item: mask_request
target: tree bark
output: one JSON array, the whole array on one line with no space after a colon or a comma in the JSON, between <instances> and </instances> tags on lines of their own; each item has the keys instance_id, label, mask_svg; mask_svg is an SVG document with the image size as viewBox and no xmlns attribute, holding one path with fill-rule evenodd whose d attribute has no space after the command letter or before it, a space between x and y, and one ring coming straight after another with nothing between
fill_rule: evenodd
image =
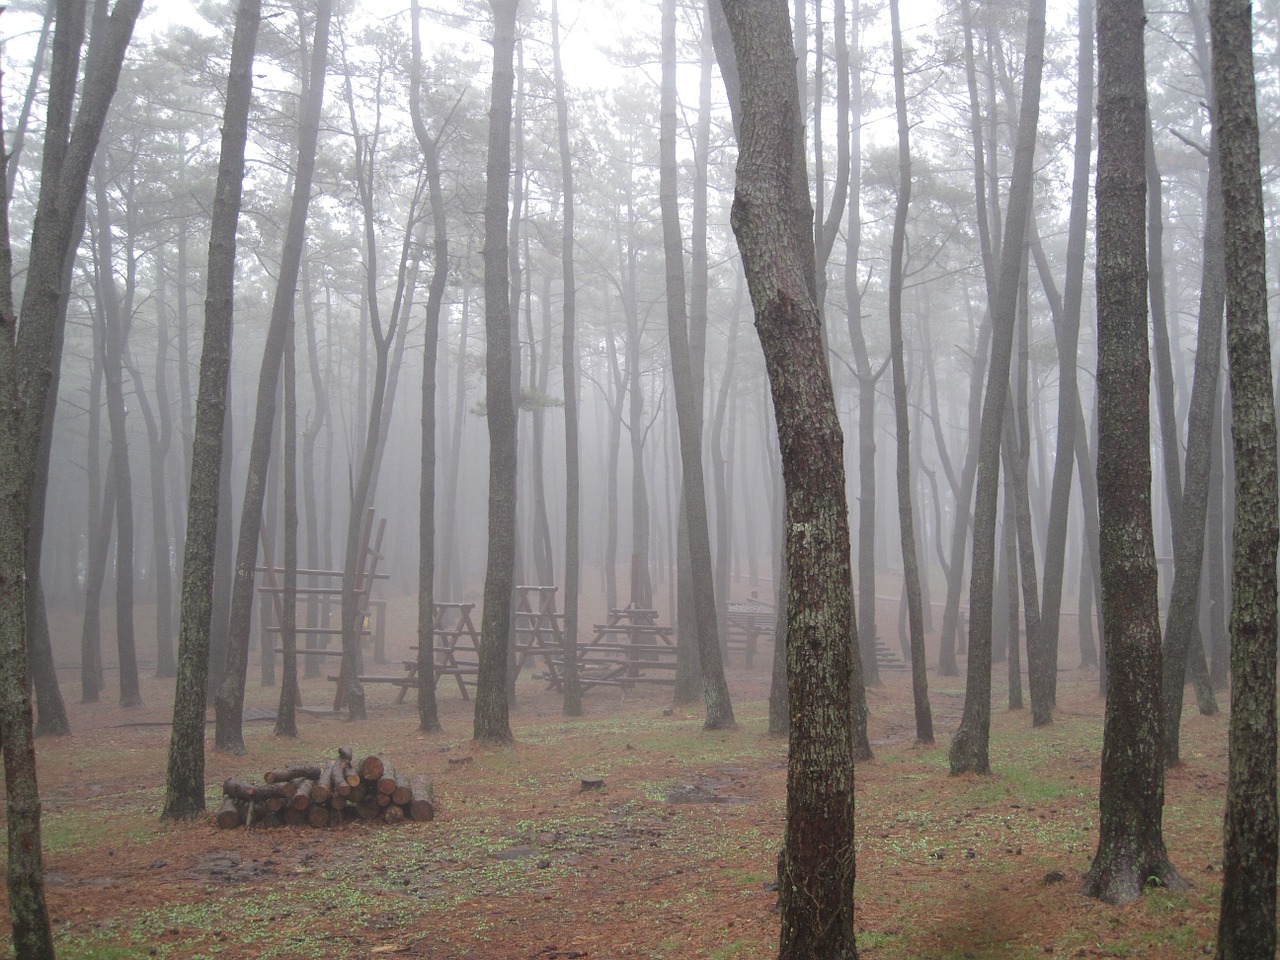
<instances>
[{"instance_id":1,"label":"tree bark","mask_svg":"<svg viewBox=\"0 0 1280 960\"><path fill-rule=\"evenodd\" d=\"M1215 125L1209 154L1196 355L1188 419L1185 476L1180 515L1176 518L1175 569L1163 643L1164 757L1166 768L1180 764L1180 728L1189 655L1203 661L1203 646L1199 629L1199 605L1210 482L1211 448L1218 441L1215 404L1218 390L1225 291L1224 238L1222 186L1218 152L1218 130ZM1205 676L1204 693L1216 711L1216 701Z\"/></svg>"},{"instance_id":2,"label":"tree bark","mask_svg":"<svg viewBox=\"0 0 1280 960\"><path fill-rule=\"evenodd\" d=\"M961 723L950 749L951 773L990 773L989 752L992 594L999 476L999 452L1008 388L1019 277L1023 260L1023 241L1031 201L1034 153L1038 120L1045 31L1045 0L1035 0L1029 5L1023 91L998 279L990 309L993 334L991 358L983 405L979 442L970 597L970 629L965 703Z\"/></svg>"},{"instance_id":3,"label":"tree bark","mask_svg":"<svg viewBox=\"0 0 1280 960\"><path fill-rule=\"evenodd\" d=\"M909 123L906 104L905 73L898 0L889 0L898 140L898 185L891 245L888 312L896 433L896 475L901 549L910 638L910 656L917 743L934 743L931 711L928 699L923 617L910 462L910 430L902 322L902 302L907 219L911 192L911 168L909 146Z\"/></svg>"},{"instance_id":4,"label":"tree bark","mask_svg":"<svg viewBox=\"0 0 1280 960\"><path fill-rule=\"evenodd\" d=\"M315 10L315 34L312 47L311 84L299 116L297 163L288 223L260 373L255 418L236 552L226 669L215 698L217 748L236 754L244 753L242 714L259 536L275 418L276 397L285 342L293 322L295 296L305 239L307 213L310 201L328 50L328 36L333 0L318 0Z\"/></svg>"},{"instance_id":5,"label":"tree bark","mask_svg":"<svg viewBox=\"0 0 1280 960\"><path fill-rule=\"evenodd\" d=\"M704 728L708 730L731 728L735 723L721 657L702 454L702 391L696 384L690 347L685 295L683 248L680 226L676 160L676 0L662 0L662 81L660 131L660 199L664 247L668 328L680 444L683 506L686 512L698 642L698 652L706 710Z\"/></svg>"},{"instance_id":6,"label":"tree bark","mask_svg":"<svg viewBox=\"0 0 1280 960\"><path fill-rule=\"evenodd\" d=\"M1161 829L1164 793L1160 695L1161 661L1155 558L1152 529L1145 223L1145 165L1146 95L1142 36L1144 16L1142 0L1100 0L1098 27L1099 84L1098 89L1099 148L1097 182L1098 417L1099 421L1098 465L1103 609L1107 671L1107 695L1099 796L1100 816L1098 849L1083 885L1084 894L1117 904L1135 899L1152 879L1167 886L1183 885L1166 852Z\"/></svg>"},{"instance_id":7,"label":"tree bark","mask_svg":"<svg viewBox=\"0 0 1280 960\"><path fill-rule=\"evenodd\" d=\"M163 819L191 819L204 811L204 749L206 698L214 592L216 547L223 467L224 429L231 347L234 299L236 234L243 187L248 118L252 97L252 67L260 16L260 0L241 0L237 8L222 128L222 140L211 227L204 334L193 439L191 481L184 553L177 677Z\"/></svg>"},{"instance_id":8,"label":"tree bark","mask_svg":"<svg viewBox=\"0 0 1280 960\"><path fill-rule=\"evenodd\" d=\"M511 173L511 134L515 24L520 0L490 0L494 21L493 45L494 49L488 139L484 220L484 268L486 332L486 407L490 444L488 545L473 734L479 742L511 743L506 677L516 554L517 398L513 393L512 319L509 295L508 238L508 197Z\"/></svg>"},{"instance_id":9,"label":"tree bark","mask_svg":"<svg viewBox=\"0 0 1280 960\"><path fill-rule=\"evenodd\" d=\"M0 181L0 490L6 491L0 498L0 727L6 790L7 884L11 939L15 956L37 960L55 960L50 920L45 901L41 833L41 806L38 787L32 709L29 689L25 622L26 594L24 587L27 499L22 486L25 460L20 442L21 410L16 345L16 317L12 289L13 266L9 227L8 179ZM0 156L6 157L3 134L0 130Z\"/></svg>"},{"instance_id":10,"label":"tree bark","mask_svg":"<svg viewBox=\"0 0 1280 960\"><path fill-rule=\"evenodd\" d=\"M1054 466L1050 494L1049 523L1045 544L1042 604L1043 642L1050 667L1051 699L1055 701L1063 580L1074 461L1078 402L1078 346L1088 214L1089 173L1092 147L1093 99L1093 0L1078 0L1078 43L1073 176L1068 231L1062 319L1054 325L1059 363L1059 395Z\"/></svg>"},{"instance_id":11,"label":"tree bark","mask_svg":"<svg viewBox=\"0 0 1280 960\"><path fill-rule=\"evenodd\" d=\"M1217 946L1219 960L1271 957L1276 953L1277 814L1276 732L1277 542L1277 468L1276 427L1268 328L1264 217L1255 86L1251 5L1243 0L1210 0L1216 128L1222 130L1220 150L1225 226L1227 327L1236 503L1232 564L1232 687L1227 808L1224 829L1223 884Z\"/></svg>"},{"instance_id":12,"label":"tree bark","mask_svg":"<svg viewBox=\"0 0 1280 960\"><path fill-rule=\"evenodd\" d=\"M803 112L790 56L791 43L784 5L766 0L723 0L735 56L717 40L718 60L736 63L741 95L731 97L739 148L732 223L743 258L776 411L786 493L787 673L792 709L785 844L779 866L781 923L779 957L818 960L857 957L853 924L854 843L852 711L850 685L853 674L854 622L841 432L820 327L811 206L804 160Z\"/></svg>"},{"instance_id":13,"label":"tree bark","mask_svg":"<svg viewBox=\"0 0 1280 960\"><path fill-rule=\"evenodd\" d=\"M568 106L561 59L560 24L557 0L551 0L552 44L563 215L561 236L562 302L562 373L564 397L566 477L564 629L565 663L562 680L564 688L564 715L581 716L583 711L581 686L577 662L577 647L581 562L580 526L581 500L578 355L576 344L576 287L574 253L575 193Z\"/></svg>"}]
</instances>

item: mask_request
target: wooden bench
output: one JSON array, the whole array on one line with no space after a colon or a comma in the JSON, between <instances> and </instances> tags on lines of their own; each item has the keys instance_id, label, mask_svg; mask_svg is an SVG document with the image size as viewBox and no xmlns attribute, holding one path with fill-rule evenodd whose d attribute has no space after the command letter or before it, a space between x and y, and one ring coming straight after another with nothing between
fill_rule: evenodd
<instances>
[{"instance_id":1,"label":"wooden bench","mask_svg":"<svg viewBox=\"0 0 1280 960\"><path fill-rule=\"evenodd\" d=\"M729 651L742 650L745 655L745 664L748 669L753 668L755 655L758 651L760 637L772 637L775 629L775 614L771 609L755 607L734 609L732 605L727 614L727 635L724 644Z\"/></svg>"}]
</instances>

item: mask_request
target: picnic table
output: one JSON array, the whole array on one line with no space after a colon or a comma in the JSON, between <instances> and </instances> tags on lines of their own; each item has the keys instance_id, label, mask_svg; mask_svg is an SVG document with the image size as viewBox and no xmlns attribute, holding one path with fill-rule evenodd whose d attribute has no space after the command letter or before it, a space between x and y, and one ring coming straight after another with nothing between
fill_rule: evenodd
<instances>
[{"instance_id":1,"label":"picnic table","mask_svg":"<svg viewBox=\"0 0 1280 960\"><path fill-rule=\"evenodd\" d=\"M626 607L610 609L607 622L594 624L594 636L590 641L577 647L577 663L580 682L584 689L593 686L612 686L621 688L624 699L629 689L641 683L674 685L677 662L673 627L658 623L659 612L655 609L630 605ZM554 663L563 672L564 660L563 653Z\"/></svg>"}]
</instances>

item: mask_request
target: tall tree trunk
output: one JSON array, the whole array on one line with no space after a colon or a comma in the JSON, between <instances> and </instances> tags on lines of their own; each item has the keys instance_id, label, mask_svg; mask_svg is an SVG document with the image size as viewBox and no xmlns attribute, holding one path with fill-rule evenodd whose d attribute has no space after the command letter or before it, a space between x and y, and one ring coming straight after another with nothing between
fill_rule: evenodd
<instances>
[{"instance_id":1,"label":"tall tree trunk","mask_svg":"<svg viewBox=\"0 0 1280 960\"><path fill-rule=\"evenodd\" d=\"M565 407L566 483L564 626L565 663L563 674L565 716L582 716L582 695L576 654L581 568L580 519L581 481L579 421L579 379L576 340L576 287L574 254L575 192L568 106L562 69L558 1L552 0L552 44L563 215L561 239L562 299L562 374Z\"/></svg>"},{"instance_id":2,"label":"tall tree trunk","mask_svg":"<svg viewBox=\"0 0 1280 960\"><path fill-rule=\"evenodd\" d=\"M364 300L375 352L375 371L359 467L351 495L341 589L342 669L345 679L345 702L349 721L367 718L364 688L359 678L362 670L360 621L371 585L366 576L365 514L374 496L374 477L379 459L390 372L390 354L398 324L403 322L402 312L419 197L416 193L406 215L393 308L385 324L378 294L378 262L375 223L375 159L381 132L377 125L368 135L360 131L349 70L346 66L345 39L342 54L346 77L345 92L354 144L354 173L363 221L363 264L366 281Z\"/></svg>"},{"instance_id":3,"label":"tall tree trunk","mask_svg":"<svg viewBox=\"0 0 1280 960\"><path fill-rule=\"evenodd\" d=\"M1232 685L1228 795L1224 831L1223 885L1217 945L1219 960L1273 956L1276 949L1277 820L1276 726L1277 548L1277 463L1275 407L1272 389L1268 327L1264 220L1250 4L1241 0L1210 0L1216 127L1228 133L1219 139L1224 202L1227 320L1232 432L1235 461L1235 516L1232 567Z\"/></svg>"},{"instance_id":4,"label":"tall tree trunk","mask_svg":"<svg viewBox=\"0 0 1280 960\"><path fill-rule=\"evenodd\" d=\"M960 631L960 604L963 587L965 559L973 513L974 488L978 467L982 410L982 391L990 350L992 324L991 311L995 295L995 265L988 210L985 155L986 151L981 120L973 42L972 16L967 0L960 9L965 40L965 57L970 109L970 129L974 160L974 182L975 212L986 281L987 307L979 330L975 353L975 368L970 378L967 450L955 505L950 550L949 572L939 652L939 672L944 676L956 676L959 672L956 656L957 638Z\"/></svg>"},{"instance_id":5,"label":"tall tree trunk","mask_svg":"<svg viewBox=\"0 0 1280 960\"><path fill-rule=\"evenodd\" d=\"M1059 369L1059 394L1054 469L1051 483L1049 524L1045 544L1043 587L1041 596L1043 641L1050 669L1051 699L1055 701L1062 594L1079 401L1078 380L1078 346L1088 214L1089 173L1092 145L1093 99L1093 0L1079 0L1077 14L1078 42L1073 175L1069 218L1063 305L1060 322L1054 323Z\"/></svg>"},{"instance_id":6,"label":"tall tree trunk","mask_svg":"<svg viewBox=\"0 0 1280 960\"><path fill-rule=\"evenodd\" d=\"M27 500L22 486L26 459L20 444L21 412L16 344L16 318L12 288L13 266L9 228L7 180L0 180L0 490L6 491L0 498L0 742L3 746L6 821L8 909L14 955L28 960L55 960L50 920L45 901L41 832L41 815L27 658L24 579ZM0 157L6 157L3 131L0 131Z\"/></svg>"},{"instance_id":7,"label":"tall tree trunk","mask_svg":"<svg viewBox=\"0 0 1280 960\"><path fill-rule=\"evenodd\" d=\"M114 472L109 462L104 482L101 477L100 463L100 417L102 386L102 350L101 311L95 309L93 327L94 347L89 392L89 423L88 476L90 496L87 506L89 518L86 549L83 623L81 639L81 703L97 703L105 686L101 653L101 597L106 574L107 555L114 526L115 504ZM104 488L99 496L100 482Z\"/></svg>"},{"instance_id":8,"label":"tall tree trunk","mask_svg":"<svg viewBox=\"0 0 1280 960\"><path fill-rule=\"evenodd\" d=\"M850 634L855 631L841 434L820 326L811 206L804 160L803 110L789 57L779 54L792 48L783 6L764 0L722 0L734 52L717 36L717 52L729 90L739 148L732 222L748 278L777 417L786 492L787 676L792 709L785 844L779 866L781 925L779 960L856 958L853 918L853 886L855 873L851 685L855 667Z\"/></svg>"},{"instance_id":9,"label":"tall tree trunk","mask_svg":"<svg viewBox=\"0 0 1280 960\"><path fill-rule=\"evenodd\" d=\"M851 115L849 211L847 229L844 283L848 329L858 379L858 529L857 596L859 649L861 670L866 686L880 686L880 679L876 651L876 563L875 558L876 490L875 467L875 416L876 384L886 368L882 366L879 374L873 374L862 323L862 288L857 275L862 231L860 198L862 181L861 121L863 100L861 75L860 2L855 0L850 18L852 57L859 65L851 83L849 111ZM865 702L865 691L860 695Z\"/></svg>"},{"instance_id":10,"label":"tall tree trunk","mask_svg":"<svg viewBox=\"0 0 1280 960\"><path fill-rule=\"evenodd\" d=\"M121 707L134 707L142 704L134 632L134 539L132 485L123 390L124 357L128 323L115 280L112 232L105 186L105 166L99 163L95 176L96 227L94 231L97 268L96 284L104 320L104 386L112 449L111 463L116 483L116 626L120 692L119 698Z\"/></svg>"},{"instance_id":11,"label":"tall tree trunk","mask_svg":"<svg viewBox=\"0 0 1280 960\"><path fill-rule=\"evenodd\" d=\"M45 502L71 270L84 224L83 208L89 173L142 0L118 0L108 16L105 3L96 8L94 33L87 56L83 90L72 122L87 6L84 0L58 0L41 171L41 186L33 225L17 342L19 393L22 401L20 449L36 453L22 460L24 509L27 515L26 584L28 603L26 631L38 710L36 734L66 734L70 729L55 672L39 576Z\"/></svg>"},{"instance_id":12,"label":"tall tree trunk","mask_svg":"<svg viewBox=\"0 0 1280 960\"><path fill-rule=\"evenodd\" d=\"M1098 27L1099 84L1098 89L1099 148L1097 182L1098 415L1099 421L1098 466L1103 606L1107 671L1107 695L1099 796L1100 816L1098 849L1084 883L1084 893L1114 904L1134 899L1153 878L1167 886L1183 885L1165 850L1162 831L1164 789L1160 699L1161 657L1155 558L1151 520L1151 470L1149 446L1149 361L1147 349L1146 241L1144 220L1146 99L1143 41L1144 14L1142 0L1100 0Z\"/></svg>"},{"instance_id":13,"label":"tall tree trunk","mask_svg":"<svg viewBox=\"0 0 1280 960\"><path fill-rule=\"evenodd\" d=\"M236 233L243 186L248 117L252 98L252 67L260 16L260 0L240 0L236 13L222 129L222 140L211 226L204 334L193 441L191 483L184 553L177 678L163 813L165 819L191 819L205 810L204 757L206 698L214 592L216 549L224 458L224 436L234 300ZM230 517L223 516L222 524L229 527Z\"/></svg>"},{"instance_id":14,"label":"tall tree trunk","mask_svg":"<svg viewBox=\"0 0 1280 960\"><path fill-rule=\"evenodd\" d=\"M1180 515L1176 518L1175 569L1163 644L1164 763L1168 767L1180 764L1180 730L1188 657L1204 658L1198 615L1210 482L1211 447L1220 440L1215 429L1225 291L1224 236L1222 183L1218 154L1219 130L1215 123L1209 154L1196 356L1187 431L1186 468ZM1215 702L1206 674L1204 686L1209 702Z\"/></svg>"},{"instance_id":15,"label":"tall tree trunk","mask_svg":"<svg viewBox=\"0 0 1280 960\"><path fill-rule=\"evenodd\" d=\"M660 131L660 197L664 245L668 326L681 454L682 500L687 517L699 657L706 708L704 728L710 730L732 727L735 723L721 657L702 456L702 395L700 383L695 384L686 310L683 251L680 226L676 168L676 0L662 0L662 85Z\"/></svg>"},{"instance_id":16,"label":"tall tree trunk","mask_svg":"<svg viewBox=\"0 0 1280 960\"><path fill-rule=\"evenodd\" d=\"M1034 153L1038 121L1045 29L1045 0L1033 0L1028 9L1027 36L1022 95L1013 168L995 297L991 302L992 348L980 426L970 599L970 629L965 704L961 723L950 749L951 773L990 772L989 752L992 592L999 475L999 456L1010 369L1019 275L1023 261L1023 241L1031 202Z\"/></svg>"},{"instance_id":17,"label":"tall tree trunk","mask_svg":"<svg viewBox=\"0 0 1280 960\"><path fill-rule=\"evenodd\" d=\"M297 415L295 342L294 329L291 325L284 353L282 450L283 496L283 579L279 610L279 623L282 652L282 678L275 730L275 736L298 737L296 714L299 698L297 671L297 614L298 558L297 450ZM261 632L263 647L263 662L274 662L274 652L270 648L265 629Z\"/></svg>"},{"instance_id":18,"label":"tall tree trunk","mask_svg":"<svg viewBox=\"0 0 1280 960\"><path fill-rule=\"evenodd\" d=\"M890 256L889 297L889 325L896 433L896 476L901 549L910 638L910 654L917 743L928 744L934 743L931 710L928 700L923 618L910 463L910 430L902 322L902 301L907 220L911 190L911 169L909 147L909 123L906 106L904 58L897 0L889 0L898 140L898 184Z\"/></svg>"},{"instance_id":19,"label":"tall tree trunk","mask_svg":"<svg viewBox=\"0 0 1280 960\"><path fill-rule=\"evenodd\" d=\"M1020 275L1017 342L1018 360L1013 401L1006 423L1008 434L1006 470L1010 475L1018 548L1018 574L1021 580L1029 688L1034 726L1041 726L1052 722L1052 684L1048 659L1043 642L1034 546L1033 521L1029 489L1030 430L1027 393L1029 373L1030 334L1028 252L1024 245ZM1011 629L1016 633L1016 622Z\"/></svg>"},{"instance_id":20,"label":"tall tree trunk","mask_svg":"<svg viewBox=\"0 0 1280 960\"><path fill-rule=\"evenodd\" d=\"M168 380L169 350L169 329L167 291L168 274L162 258L158 254L156 263L157 331L158 344L155 369L156 416L148 417L149 407L143 402L144 394L140 377L135 373L134 380L144 415L147 419L150 452L153 546L156 583L156 677L170 678L176 675L173 629L173 604L171 551L169 539L166 468L173 436L173 419Z\"/></svg>"},{"instance_id":21,"label":"tall tree trunk","mask_svg":"<svg viewBox=\"0 0 1280 960\"><path fill-rule=\"evenodd\" d=\"M1161 177L1157 166L1151 117L1148 112L1145 140L1147 191L1147 237L1149 265L1147 283L1151 315L1152 351L1165 492L1167 498L1173 553L1177 553L1180 536L1179 521L1182 512L1181 446L1178 435L1177 416L1164 276L1163 233L1165 215Z\"/></svg>"},{"instance_id":22,"label":"tall tree trunk","mask_svg":"<svg viewBox=\"0 0 1280 960\"><path fill-rule=\"evenodd\" d=\"M513 364L511 342L513 326L509 294L508 235L508 200L511 172L511 134L515 24L520 0L490 0L494 21L493 45L494 49L487 156L484 225L484 269L486 332L486 404L490 446L488 521L488 545L473 737L480 742L512 742L506 680L516 553L517 399L512 390Z\"/></svg>"},{"instance_id":23,"label":"tall tree trunk","mask_svg":"<svg viewBox=\"0 0 1280 960\"><path fill-rule=\"evenodd\" d=\"M415 134L423 154L428 186L433 232L431 252L432 270L425 316L421 427L422 431L419 539L418 674L420 679L417 696L419 729L424 732L439 732L441 728L435 694L434 671L434 594L436 551L435 499L436 477L436 378L443 298L448 282L448 246L447 223L439 165L439 133L432 135L426 126L421 104L422 64L419 2L410 0L412 51L410 89L410 111Z\"/></svg>"},{"instance_id":24,"label":"tall tree trunk","mask_svg":"<svg viewBox=\"0 0 1280 960\"><path fill-rule=\"evenodd\" d=\"M467 362L471 298L471 288L468 277L464 276L463 281L461 315L459 325L458 355L455 376L453 418L448 459L445 470L444 501L441 512L444 527L440 555L443 559L443 570L439 579L443 598L447 600L455 598L454 574L461 562L456 546L458 485L464 423L466 416ZM465 261L471 261L469 248Z\"/></svg>"},{"instance_id":25,"label":"tall tree trunk","mask_svg":"<svg viewBox=\"0 0 1280 960\"><path fill-rule=\"evenodd\" d=\"M318 0L315 10L315 24L308 96L302 101L299 119L297 161L292 200L259 378L257 402L237 544L225 675L215 697L216 728L214 737L218 748L238 755L244 752L242 717L250 625L254 599L255 569L275 417L276 398L283 352L293 320L295 296L305 238L307 213L310 201L328 50L328 36L333 0Z\"/></svg>"},{"instance_id":26,"label":"tall tree trunk","mask_svg":"<svg viewBox=\"0 0 1280 960\"><path fill-rule=\"evenodd\" d=\"M300 275L304 324L313 407L302 433L302 483L303 509L306 532L306 568L312 570L321 569L320 541L321 537L316 482L317 467L315 454L317 441L328 416L328 386L320 369L309 263L303 262ZM321 676L321 657L305 657L303 678L315 679ZM314 596L308 600L308 623L318 623L320 604ZM305 642L307 647L319 647L318 638L310 634ZM320 586L318 577L309 577L309 586Z\"/></svg>"}]
</instances>

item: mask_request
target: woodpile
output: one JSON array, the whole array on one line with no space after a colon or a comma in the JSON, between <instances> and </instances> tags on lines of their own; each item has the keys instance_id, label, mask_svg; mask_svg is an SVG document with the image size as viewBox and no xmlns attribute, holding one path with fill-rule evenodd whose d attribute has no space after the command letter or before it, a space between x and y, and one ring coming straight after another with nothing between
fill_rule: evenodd
<instances>
[{"instance_id":1,"label":"woodpile","mask_svg":"<svg viewBox=\"0 0 1280 960\"><path fill-rule=\"evenodd\" d=\"M223 784L224 801L215 818L218 827L226 829L242 826L296 826L329 827L354 819L398 823L406 820L425 821L434 818L432 782L426 778L410 778L399 773L381 757L371 755L355 762L350 748L340 748L336 759L322 765L302 765L265 772L262 784L229 777Z\"/></svg>"}]
</instances>

